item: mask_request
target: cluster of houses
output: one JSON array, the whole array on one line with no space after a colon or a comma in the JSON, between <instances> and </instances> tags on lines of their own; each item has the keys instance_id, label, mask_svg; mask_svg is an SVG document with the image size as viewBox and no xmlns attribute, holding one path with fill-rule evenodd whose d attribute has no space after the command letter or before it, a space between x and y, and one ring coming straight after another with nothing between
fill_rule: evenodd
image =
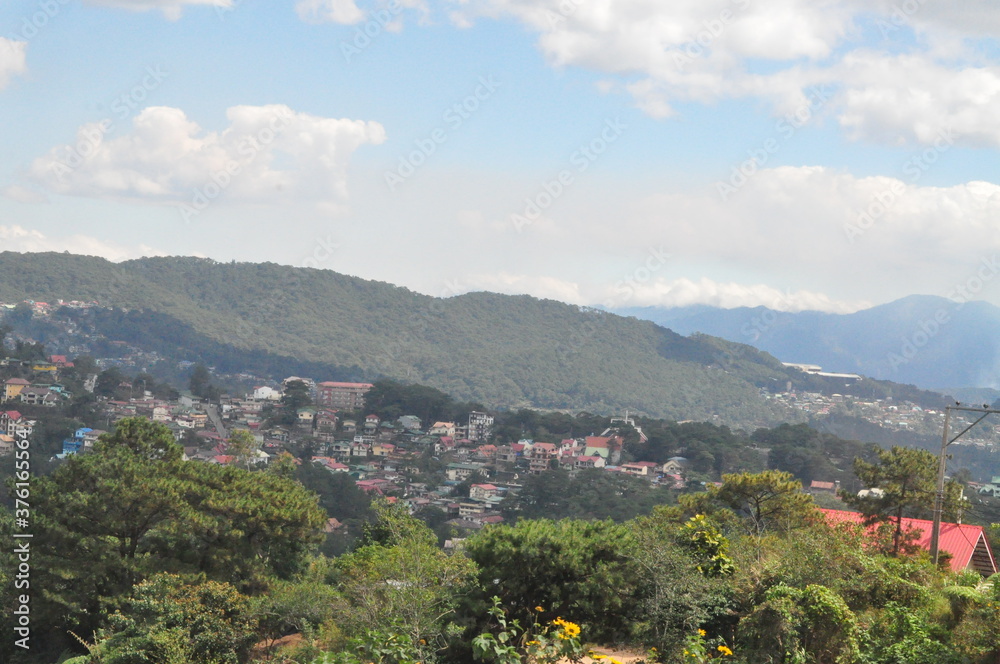
<instances>
[{"instance_id":1,"label":"cluster of houses","mask_svg":"<svg viewBox=\"0 0 1000 664\"><path fill-rule=\"evenodd\" d=\"M497 445L492 442L493 415L474 411L461 421L436 421L425 423L412 414L389 421L372 414L360 416L370 383L315 382L292 375L279 387L260 386L242 397L223 397L217 406L186 395L174 400L157 399L149 392L127 400L102 401L107 430L120 418L140 416L164 424L184 446L185 459L218 464L265 464L284 452L294 452L297 464L304 444L312 446L309 461L330 472L347 474L363 492L405 502L412 512L435 506L453 518L449 523L459 529L472 530L503 520L498 506L508 493L518 491L525 477L559 468L574 471L596 469L636 476L682 488L687 461L679 456L661 464L650 462L621 463L623 440L615 428L598 435L564 440L554 443L524 439L516 443ZM272 425L265 416L266 409L279 403L286 387L296 380L306 384L314 404L297 409L293 424ZM9 445L11 452L15 433L31 434L32 422L13 409L0 415L0 440L0 455ZM64 440L59 459L89 452L105 429L80 428ZM247 431L257 444L249 459L245 449L238 454L228 448L227 439L235 430ZM28 387L15 379L8 382L12 399ZM455 486L464 484L468 495L457 495ZM428 473L427 459L432 459L435 473ZM411 481L418 475L423 482Z\"/></svg>"},{"instance_id":2,"label":"cluster of houses","mask_svg":"<svg viewBox=\"0 0 1000 664\"><path fill-rule=\"evenodd\" d=\"M58 381L58 372L63 369L72 367L73 363L68 361L65 355L53 355L43 361L22 361L3 358L0 362L0 366L8 366L13 362L23 364L32 371L33 380L16 377L3 380L0 404L25 404L35 406L55 407L71 396Z\"/></svg>"},{"instance_id":3,"label":"cluster of houses","mask_svg":"<svg viewBox=\"0 0 1000 664\"><path fill-rule=\"evenodd\" d=\"M816 417L822 417L834 414L843 414L858 417L872 424L894 430L939 435L943 427L944 409L925 408L908 401L890 398L882 399L866 399L838 394L826 395L818 392L792 391L790 387L786 392L772 393L765 390L760 391L762 396L786 407ZM1000 426L986 422L971 430L968 437L957 440L954 444L981 447L993 449L1000 440Z\"/></svg>"}]
</instances>

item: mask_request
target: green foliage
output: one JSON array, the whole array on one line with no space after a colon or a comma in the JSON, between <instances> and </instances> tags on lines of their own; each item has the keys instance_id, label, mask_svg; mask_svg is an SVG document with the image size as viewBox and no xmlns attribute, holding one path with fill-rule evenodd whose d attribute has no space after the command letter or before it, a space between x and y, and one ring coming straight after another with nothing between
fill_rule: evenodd
<instances>
[{"instance_id":1,"label":"green foliage","mask_svg":"<svg viewBox=\"0 0 1000 664\"><path fill-rule=\"evenodd\" d=\"M864 497L841 491L841 499L848 505L863 513L869 523L893 521L893 531L891 551L894 555L907 550L905 537L902 528L901 517L927 518L931 516L936 488L938 462L935 456L928 451L894 446L890 450L879 450L877 462L869 463L860 458L855 460L855 473L865 487L881 489L881 494L874 493ZM945 517L954 519L960 515L959 486L952 481L946 488Z\"/></svg>"},{"instance_id":2,"label":"green foliage","mask_svg":"<svg viewBox=\"0 0 1000 664\"><path fill-rule=\"evenodd\" d=\"M812 662L848 663L853 661L857 651L857 624L856 617L840 596L821 585L810 585L800 589L779 584L766 592L761 603L740 623L738 636L739 648L749 662L772 664L801 661Z\"/></svg>"},{"instance_id":3,"label":"green foliage","mask_svg":"<svg viewBox=\"0 0 1000 664\"><path fill-rule=\"evenodd\" d=\"M121 419L116 425L113 432L104 434L98 440L94 447L94 454L113 454L122 448L127 449L129 453L140 460L151 460L174 464L181 460L184 451L175 441L171 431L161 424L139 417Z\"/></svg>"},{"instance_id":4,"label":"green foliage","mask_svg":"<svg viewBox=\"0 0 1000 664\"><path fill-rule=\"evenodd\" d=\"M597 639L620 637L629 633L631 620L637 608L630 600L639 581L631 560L637 544L629 528L609 521L567 520L555 522L548 520L522 520L512 527L488 527L466 541L465 551L479 568L479 582L485 593L498 596L513 618L526 623L534 614L534 606L544 606L546 616L570 615L584 624Z\"/></svg>"},{"instance_id":5,"label":"green foliage","mask_svg":"<svg viewBox=\"0 0 1000 664\"><path fill-rule=\"evenodd\" d=\"M580 662L586 652L581 640L581 627L575 623L558 618L542 626L534 614L530 624L523 629L517 619L509 620L502 608L499 597L492 597L493 603L488 612L497 624L497 633L485 632L475 637L472 642L473 654L476 659L497 664L520 664L527 661L536 664L555 664L559 662ZM544 607L534 607L537 613L544 613Z\"/></svg>"},{"instance_id":6,"label":"green foliage","mask_svg":"<svg viewBox=\"0 0 1000 664\"><path fill-rule=\"evenodd\" d=\"M230 435L226 442L226 453L236 457L236 463L248 470L252 468L257 461L257 453L260 449L260 445L255 439L253 435L250 431L242 429L236 429L230 432Z\"/></svg>"},{"instance_id":7,"label":"green foliage","mask_svg":"<svg viewBox=\"0 0 1000 664\"><path fill-rule=\"evenodd\" d=\"M1000 634L1000 584L993 578L979 582L975 588L967 588L970 592L964 593L962 610L959 621L951 635L954 648L961 654L975 662L995 662L1000 656L1000 643L995 635Z\"/></svg>"},{"instance_id":8,"label":"green foliage","mask_svg":"<svg viewBox=\"0 0 1000 664\"><path fill-rule=\"evenodd\" d=\"M733 656L732 651L720 636L708 640L706 630L700 630L687 636L682 647L681 660L686 664L704 664L715 659L722 659Z\"/></svg>"},{"instance_id":9,"label":"green foliage","mask_svg":"<svg viewBox=\"0 0 1000 664\"><path fill-rule=\"evenodd\" d=\"M264 591L272 578L291 578L303 565L307 554L319 541L324 517L313 496L295 482L270 474L219 466L181 461L168 429L141 419L124 419L114 433L101 438L93 453L71 458L47 478L36 478L33 489L36 513L37 573L42 591L35 614L40 622L58 633L70 628L87 638L135 584L160 571L203 573L213 580L231 583L247 593Z\"/></svg>"},{"instance_id":10,"label":"green foliage","mask_svg":"<svg viewBox=\"0 0 1000 664\"><path fill-rule=\"evenodd\" d=\"M159 574L137 585L120 610L110 617L109 626L98 635L97 645L91 652L90 664L145 664L152 661L161 664L236 664L246 661L250 648L256 640L256 622L251 614L249 600L229 584L207 581L188 584L176 575Z\"/></svg>"},{"instance_id":11,"label":"green foliage","mask_svg":"<svg viewBox=\"0 0 1000 664\"><path fill-rule=\"evenodd\" d=\"M928 620L925 612L891 603L885 608L865 630L862 640L862 654L859 659L865 664L958 664L964 661L962 657L933 633L937 631Z\"/></svg>"},{"instance_id":12,"label":"green foliage","mask_svg":"<svg viewBox=\"0 0 1000 664\"><path fill-rule=\"evenodd\" d=\"M756 474L743 473L723 475L721 487L710 486L708 499L724 506L740 517L747 533L758 537L769 531L782 532L802 527L817 518L818 513L811 497L801 491L801 484L788 473L781 471L766 471Z\"/></svg>"},{"instance_id":13,"label":"green foliage","mask_svg":"<svg viewBox=\"0 0 1000 664\"><path fill-rule=\"evenodd\" d=\"M700 561L697 568L704 575L710 577L727 576L733 574L735 570L732 560L727 554L729 545L727 538L703 515L697 515L686 522L683 527L683 538L692 551L696 559Z\"/></svg>"},{"instance_id":14,"label":"green foliage","mask_svg":"<svg viewBox=\"0 0 1000 664\"><path fill-rule=\"evenodd\" d=\"M366 630L363 635L349 640L344 649L334 652L326 652L311 661L311 664L421 664L428 661L433 661L433 652L423 644L414 645L408 637L391 631L375 630Z\"/></svg>"},{"instance_id":15,"label":"green foliage","mask_svg":"<svg viewBox=\"0 0 1000 664\"><path fill-rule=\"evenodd\" d=\"M337 607L335 620L349 636L360 636L368 631L389 628L395 634L407 638L412 647L443 638L446 621L450 619L459 598L455 590L465 587L475 573L475 565L465 557L448 555L437 547L437 539L433 532L417 519L406 514L403 509L381 501L373 505L378 521L368 530L360 548L336 559L337 585L344 602Z\"/></svg>"},{"instance_id":16,"label":"green foliage","mask_svg":"<svg viewBox=\"0 0 1000 664\"><path fill-rule=\"evenodd\" d=\"M332 584L335 574L332 562L327 558L319 556L311 561L308 569L292 580L274 580L267 593L254 599L254 614L259 622L262 635L274 639L289 633L308 633L332 622L339 597L337 590Z\"/></svg>"},{"instance_id":17,"label":"green foliage","mask_svg":"<svg viewBox=\"0 0 1000 664\"><path fill-rule=\"evenodd\" d=\"M624 521L649 512L657 505L672 502L674 495L669 489L651 484L648 479L615 473L609 473L601 469L586 469L571 475L566 470L559 469L527 477L521 490L508 496L501 505L506 520L547 518L554 519L568 518Z\"/></svg>"},{"instance_id":18,"label":"green foliage","mask_svg":"<svg viewBox=\"0 0 1000 664\"><path fill-rule=\"evenodd\" d=\"M630 524L637 543L632 552L632 562L641 581L632 600L636 605L632 634L643 644L654 646L665 654L683 649L683 642L703 626L717 621L728 613L731 595L726 579L734 568L725 554L728 544L715 527L702 516L678 525L672 517L671 511L660 509L651 516L637 519Z\"/></svg>"}]
</instances>

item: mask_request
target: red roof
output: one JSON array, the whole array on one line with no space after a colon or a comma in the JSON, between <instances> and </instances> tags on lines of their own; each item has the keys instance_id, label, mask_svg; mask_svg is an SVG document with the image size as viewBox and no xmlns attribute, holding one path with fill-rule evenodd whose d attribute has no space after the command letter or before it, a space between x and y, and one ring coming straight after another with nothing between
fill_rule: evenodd
<instances>
[{"instance_id":1,"label":"red roof","mask_svg":"<svg viewBox=\"0 0 1000 664\"><path fill-rule=\"evenodd\" d=\"M589 448L604 448L608 447L611 440L611 437L589 436L585 438L585 446Z\"/></svg>"},{"instance_id":2,"label":"red roof","mask_svg":"<svg viewBox=\"0 0 1000 664\"><path fill-rule=\"evenodd\" d=\"M811 489L828 490L835 490L835 482L829 482L813 480L810 486Z\"/></svg>"},{"instance_id":3,"label":"red roof","mask_svg":"<svg viewBox=\"0 0 1000 664\"><path fill-rule=\"evenodd\" d=\"M30 385L30 382L24 379L18 378L12 378L5 381L6 384L11 385Z\"/></svg>"},{"instance_id":4,"label":"red roof","mask_svg":"<svg viewBox=\"0 0 1000 664\"><path fill-rule=\"evenodd\" d=\"M374 384L363 383L335 382L328 381L319 383L319 386L326 387L349 388L372 388Z\"/></svg>"},{"instance_id":5,"label":"red roof","mask_svg":"<svg viewBox=\"0 0 1000 664\"><path fill-rule=\"evenodd\" d=\"M952 571L961 571L971 567L981 572L997 573L997 566L993 554L985 537L982 526L941 522L939 545L940 551L949 553L952 557L950 563ZM930 520L903 518L902 525L904 532L919 532L919 537L914 540L914 544L929 552L933 524ZM820 509L832 524L845 523L862 524L864 516L860 513L827 509Z\"/></svg>"},{"instance_id":6,"label":"red roof","mask_svg":"<svg viewBox=\"0 0 1000 664\"><path fill-rule=\"evenodd\" d=\"M19 411L7 411L4 414L11 420L19 420L23 417Z\"/></svg>"}]
</instances>

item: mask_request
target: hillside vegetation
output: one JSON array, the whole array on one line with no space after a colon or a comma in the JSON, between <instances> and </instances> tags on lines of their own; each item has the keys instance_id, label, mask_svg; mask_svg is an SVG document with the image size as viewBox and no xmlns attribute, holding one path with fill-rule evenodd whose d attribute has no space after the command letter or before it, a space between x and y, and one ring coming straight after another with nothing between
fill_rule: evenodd
<instances>
[{"instance_id":1,"label":"hillside vegetation","mask_svg":"<svg viewBox=\"0 0 1000 664\"><path fill-rule=\"evenodd\" d=\"M684 337L653 323L533 297L474 293L443 299L418 294L403 288L326 271L269 264L223 263L197 258L147 258L115 264L100 258L51 253L27 254L0 252L0 301L80 299L129 310L93 313L91 323L104 334L176 357L260 373L294 365L318 380L352 380L385 377L434 386L460 398L495 407L530 407L611 412L627 408L653 416L681 419L712 419L747 425L785 421L791 416L760 397L758 387L782 386L791 379L802 388L819 389L803 375L782 366L775 358L750 347L702 335ZM862 390L884 393L903 388L869 382ZM927 394L908 397L928 400Z\"/></svg>"}]
</instances>

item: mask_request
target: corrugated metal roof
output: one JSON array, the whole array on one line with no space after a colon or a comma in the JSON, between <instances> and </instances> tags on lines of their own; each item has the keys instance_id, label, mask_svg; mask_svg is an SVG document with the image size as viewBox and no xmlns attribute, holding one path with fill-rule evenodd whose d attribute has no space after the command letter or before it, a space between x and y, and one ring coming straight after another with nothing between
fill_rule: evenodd
<instances>
[{"instance_id":1,"label":"corrugated metal roof","mask_svg":"<svg viewBox=\"0 0 1000 664\"><path fill-rule=\"evenodd\" d=\"M995 559L986 539L982 526L941 522L939 549L951 555L950 566L956 572L972 567L984 574L992 574L998 572ZM907 518L901 519L903 530L908 533L918 530L919 536L913 541L918 547L929 551L931 540L933 522L929 520ZM831 523L863 523L863 515L859 513L839 510L821 509Z\"/></svg>"}]
</instances>

